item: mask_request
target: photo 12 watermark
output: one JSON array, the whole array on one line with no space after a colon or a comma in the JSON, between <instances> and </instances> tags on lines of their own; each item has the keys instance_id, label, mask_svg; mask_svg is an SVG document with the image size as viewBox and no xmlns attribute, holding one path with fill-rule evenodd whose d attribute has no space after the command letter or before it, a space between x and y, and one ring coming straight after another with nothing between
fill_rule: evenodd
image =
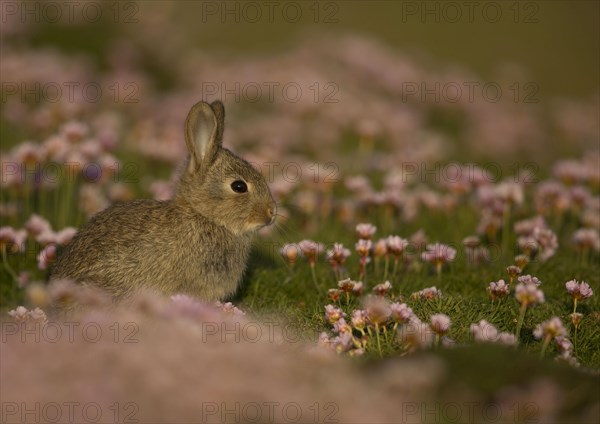
<instances>
[{"instance_id":1,"label":"photo 12 watermark","mask_svg":"<svg viewBox=\"0 0 600 424\"><path fill-rule=\"evenodd\" d=\"M307 101L326 104L340 102L339 94L340 88L336 82L303 82L289 81L285 82L279 81L247 81L243 82L237 81L226 82L206 81L201 84L202 100L209 102L218 99L225 102L246 103L297 103L301 101Z\"/></svg>"},{"instance_id":2,"label":"photo 12 watermark","mask_svg":"<svg viewBox=\"0 0 600 424\"><path fill-rule=\"evenodd\" d=\"M441 23L452 24L463 23L481 23L494 24L502 22L524 24L535 24L540 22L540 2L528 1L401 1L400 23L420 23L424 24Z\"/></svg>"},{"instance_id":3,"label":"photo 12 watermark","mask_svg":"<svg viewBox=\"0 0 600 424\"><path fill-rule=\"evenodd\" d=\"M88 343L97 343L104 339L110 340L114 343L122 343L126 344L139 343L137 336L139 332L139 325L134 322L113 322L109 326L91 321L86 322L68 321L48 321L44 322L27 320L29 321L1 322L0 326L2 330L1 343L17 342L22 343L75 343L81 341Z\"/></svg>"},{"instance_id":4,"label":"photo 12 watermark","mask_svg":"<svg viewBox=\"0 0 600 424\"><path fill-rule=\"evenodd\" d=\"M104 405L98 402L63 401L38 402L30 401L26 402L18 401L4 401L0 403L1 413L1 422L6 424L17 423L113 423L131 424L140 422L138 416L140 409L138 404L134 402L115 402Z\"/></svg>"},{"instance_id":5,"label":"photo 12 watermark","mask_svg":"<svg viewBox=\"0 0 600 424\"><path fill-rule=\"evenodd\" d=\"M318 402L311 403L291 401L287 402L270 401L254 402L236 402L202 401L200 405L201 413L200 422L232 422L265 423L340 423L338 416L340 408L336 402Z\"/></svg>"},{"instance_id":6,"label":"photo 12 watermark","mask_svg":"<svg viewBox=\"0 0 600 424\"><path fill-rule=\"evenodd\" d=\"M69 103L81 102L94 104L102 101L127 104L140 102L139 94L141 89L136 82L105 82L101 83L92 81L88 82L68 81L56 82L52 81L46 82L2 81L0 91L0 100L2 104L15 99L23 103L39 103L43 101L50 103L56 103L60 102Z\"/></svg>"},{"instance_id":7,"label":"photo 12 watermark","mask_svg":"<svg viewBox=\"0 0 600 424\"><path fill-rule=\"evenodd\" d=\"M329 1L202 1L200 22L204 24L211 23L225 24L230 23L265 24L282 23L295 24L301 22L323 24L335 24L339 22L340 3Z\"/></svg>"},{"instance_id":8,"label":"photo 12 watermark","mask_svg":"<svg viewBox=\"0 0 600 424\"><path fill-rule=\"evenodd\" d=\"M507 83L471 81L451 82L429 81L406 81L401 84L401 99L403 103L411 102L432 103L474 103L478 102L497 103L503 99L514 103L533 104L540 102L538 95L540 88L536 82L513 82Z\"/></svg>"},{"instance_id":9,"label":"photo 12 watermark","mask_svg":"<svg viewBox=\"0 0 600 424\"><path fill-rule=\"evenodd\" d=\"M136 24L140 22L140 12L139 3L131 1L19 1L3 0L0 4L0 22L4 24L11 20L15 20L23 24L38 24L42 23L51 24L92 24L104 21L127 24Z\"/></svg>"}]
</instances>

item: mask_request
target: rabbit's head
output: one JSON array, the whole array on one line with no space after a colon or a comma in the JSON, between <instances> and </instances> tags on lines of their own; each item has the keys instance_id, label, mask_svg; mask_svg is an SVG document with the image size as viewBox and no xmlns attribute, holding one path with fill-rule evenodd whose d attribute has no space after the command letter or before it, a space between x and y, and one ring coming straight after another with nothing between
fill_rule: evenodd
<instances>
[{"instance_id":1,"label":"rabbit's head","mask_svg":"<svg viewBox=\"0 0 600 424\"><path fill-rule=\"evenodd\" d=\"M236 234L251 232L274 222L276 213L276 206L265 178L249 163L222 146L224 123L224 106L219 100L209 104L201 101L192 107L185 122L185 138L189 153L188 161L182 172L176 195L176 202L188 205L207 218Z\"/></svg>"}]
</instances>

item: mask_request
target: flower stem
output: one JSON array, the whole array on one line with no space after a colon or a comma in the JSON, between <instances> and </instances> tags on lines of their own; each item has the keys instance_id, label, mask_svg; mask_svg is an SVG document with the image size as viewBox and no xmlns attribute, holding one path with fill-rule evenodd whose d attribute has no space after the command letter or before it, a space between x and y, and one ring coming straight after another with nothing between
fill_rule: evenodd
<instances>
[{"instance_id":1,"label":"flower stem","mask_svg":"<svg viewBox=\"0 0 600 424\"><path fill-rule=\"evenodd\" d=\"M516 333L516 338L517 344L519 343L520 333L521 329L524 319L527 308L527 302L523 302L520 309L520 312L517 324Z\"/></svg>"},{"instance_id":2,"label":"flower stem","mask_svg":"<svg viewBox=\"0 0 600 424\"><path fill-rule=\"evenodd\" d=\"M315 270L315 266L316 265L312 264L310 265L313 282L318 292L321 293L321 290L317 282L317 279Z\"/></svg>"},{"instance_id":3,"label":"flower stem","mask_svg":"<svg viewBox=\"0 0 600 424\"><path fill-rule=\"evenodd\" d=\"M377 341L378 351L381 358L382 356L382 354L380 341L379 330L379 325L377 324L375 324L376 337Z\"/></svg>"},{"instance_id":4,"label":"flower stem","mask_svg":"<svg viewBox=\"0 0 600 424\"><path fill-rule=\"evenodd\" d=\"M389 262L389 256L387 253L385 256L384 273L383 277L383 281L386 281L388 272Z\"/></svg>"},{"instance_id":5,"label":"flower stem","mask_svg":"<svg viewBox=\"0 0 600 424\"><path fill-rule=\"evenodd\" d=\"M573 313L576 313L577 303L577 298L574 298L573 301L574 306L573 311Z\"/></svg>"},{"instance_id":6,"label":"flower stem","mask_svg":"<svg viewBox=\"0 0 600 424\"><path fill-rule=\"evenodd\" d=\"M544 358L545 352L551 339L551 336L547 335L544 338L543 344L542 347L540 354L540 359Z\"/></svg>"},{"instance_id":7,"label":"flower stem","mask_svg":"<svg viewBox=\"0 0 600 424\"><path fill-rule=\"evenodd\" d=\"M18 276L9 264L7 258L6 250L6 246L3 245L1 248L2 254L2 258L3 264L8 273L10 274L13 279L15 283L18 283Z\"/></svg>"},{"instance_id":8,"label":"flower stem","mask_svg":"<svg viewBox=\"0 0 600 424\"><path fill-rule=\"evenodd\" d=\"M510 203L506 203L503 213L502 234L502 254L507 256L508 244L509 225L510 215Z\"/></svg>"}]
</instances>

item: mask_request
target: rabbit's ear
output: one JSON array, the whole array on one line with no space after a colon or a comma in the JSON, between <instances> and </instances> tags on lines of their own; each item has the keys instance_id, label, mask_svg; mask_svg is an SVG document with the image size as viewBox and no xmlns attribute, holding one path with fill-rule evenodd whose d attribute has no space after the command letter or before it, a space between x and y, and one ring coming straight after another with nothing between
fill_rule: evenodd
<instances>
[{"instance_id":1,"label":"rabbit's ear","mask_svg":"<svg viewBox=\"0 0 600 424\"><path fill-rule=\"evenodd\" d=\"M219 136L219 122L214 110L208 103L201 101L194 105L191 109L187 117L185 124L185 137L190 156L188 167L188 172L193 173L200 169L204 170L213 160L221 145L222 140Z\"/></svg>"},{"instance_id":2,"label":"rabbit's ear","mask_svg":"<svg viewBox=\"0 0 600 424\"><path fill-rule=\"evenodd\" d=\"M217 100L210 104L215 114L217 121L217 139L222 142L224 127L225 113L224 106L222 102Z\"/></svg>"}]
</instances>

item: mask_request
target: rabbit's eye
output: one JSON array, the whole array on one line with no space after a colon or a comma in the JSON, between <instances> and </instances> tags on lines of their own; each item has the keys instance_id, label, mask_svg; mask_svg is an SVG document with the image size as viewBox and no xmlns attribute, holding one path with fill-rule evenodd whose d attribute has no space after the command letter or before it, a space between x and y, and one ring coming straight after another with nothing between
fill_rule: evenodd
<instances>
[{"instance_id":1,"label":"rabbit's eye","mask_svg":"<svg viewBox=\"0 0 600 424\"><path fill-rule=\"evenodd\" d=\"M231 186L232 190L237 193L244 193L248 191L248 189L247 185L244 181L238 180L237 180L230 184L232 185Z\"/></svg>"}]
</instances>

